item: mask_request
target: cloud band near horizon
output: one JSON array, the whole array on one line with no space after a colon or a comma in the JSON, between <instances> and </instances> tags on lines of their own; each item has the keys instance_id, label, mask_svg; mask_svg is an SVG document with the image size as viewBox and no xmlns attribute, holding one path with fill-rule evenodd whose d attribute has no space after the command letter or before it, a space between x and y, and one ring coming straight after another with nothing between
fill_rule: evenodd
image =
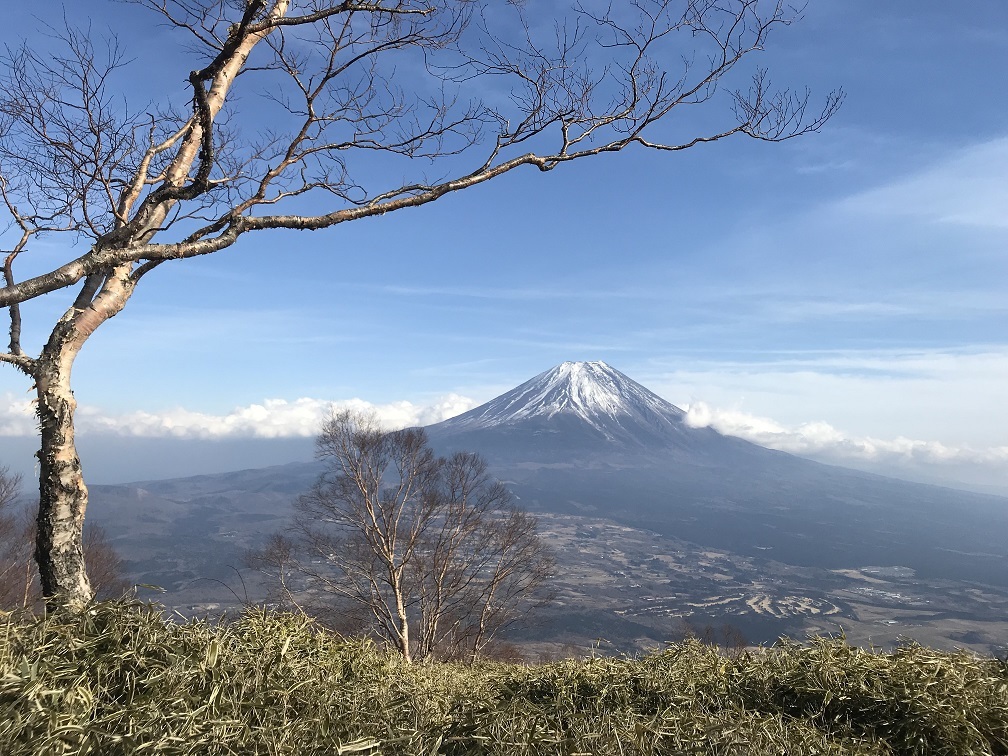
<instances>
[{"instance_id":1,"label":"cloud band near horizon","mask_svg":"<svg viewBox=\"0 0 1008 756\"><path fill-rule=\"evenodd\" d=\"M891 439L849 435L826 422L816 421L788 427L770 419L739 411L714 408L701 401L696 401L688 406L686 421L691 428L710 427L721 433L741 438L765 447L798 455L833 460L840 464L853 461L896 464L904 463L938 465L944 464L967 465L1005 465L1008 461L1008 445L978 449L965 445L948 445L939 441L917 440L901 436Z\"/></svg>"},{"instance_id":2,"label":"cloud band near horizon","mask_svg":"<svg viewBox=\"0 0 1008 756\"><path fill-rule=\"evenodd\" d=\"M430 425L472 409L478 402L455 393L442 396L427 405L404 401L376 404L357 398L333 401L304 397L293 400L273 398L234 409L224 414L198 412L179 407L159 412L137 411L113 415L95 407L83 406L78 409L78 426L81 434L187 440L216 440L310 438L317 433L322 419L330 408L348 408L375 412L387 428ZM900 437L887 439L851 434L820 420L788 426L769 418L732 409L717 408L699 400L687 405L686 423L691 427L707 427L769 448L839 464L901 468L987 468L994 477L1003 478L1008 461L1008 446L981 448ZM38 433L32 403L8 393L0 400L0 436L30 437Z\"/></svg>"},{"instance_id":3,"label":"cloud band near horizon","mask_svg":"<svg viewBox=\"0 0 1008 756\"><path fill-rule=\"evenodd\" d=\"M179 407L156 412L140 411L118 414L108 413L98 408L83 405L78 408L76 422L79 432L132 437L192 439L202 440L251 438L264 439L311 437L317 434L323 418L330 408L345 408L375 412L384 426L391 428L429 425L462 413L476 405L472 400L456 394L447 394L428 404L418 404L408 401L376 404L357 398L333 401L304 397L293 400L281 399L268 399L242 407L237 407L225 414L198 412ZM7 393L0 404L0 436L30 436L37 434L37 423L31 401L26 401Z\"/></svg>"}]
</instances>

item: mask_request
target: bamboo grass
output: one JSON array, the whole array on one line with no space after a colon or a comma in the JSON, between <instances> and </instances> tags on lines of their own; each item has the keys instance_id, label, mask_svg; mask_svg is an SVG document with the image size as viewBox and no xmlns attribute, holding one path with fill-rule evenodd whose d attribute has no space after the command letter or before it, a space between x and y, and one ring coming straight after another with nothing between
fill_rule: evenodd
<instances>
[{"instance_id":1,"label":"bamboo grass","mask_svg":"<svg viewBox=\"0 0 1008 756\"><path fill-rule=\"evenodd\" d=\"M730 658L694 639L637 658L595 658L534 665L496 663L408 665L369 641L334 637L303 616L255 609L228 624L166 622L159 606L122 601L95 604L82 615L51 615L43 620L20 614L0 616L0 753L7 755L160 754L339 754L562 755L589 754L741 756L760 755L956 756L1008 754L1008 666L1005 661L964 652L947 653L911 644L887 653L854 648L841 639L815 639L806 644L783 641L774 647Z\"/></svg>"}]
</instances>

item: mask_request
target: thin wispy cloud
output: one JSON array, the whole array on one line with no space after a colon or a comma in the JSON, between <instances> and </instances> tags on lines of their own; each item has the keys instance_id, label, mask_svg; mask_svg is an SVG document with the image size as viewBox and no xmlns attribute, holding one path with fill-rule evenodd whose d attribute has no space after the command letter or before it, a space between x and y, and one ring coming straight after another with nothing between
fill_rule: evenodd
<instances>
[{"instance_id":1,"label":"thin wispy cloud","mask_svg":"<svg viewBox=\"0 0 1008 756\"><path fill-rule=\"evenodd\" d=\"M744 376L768 375L775 381L783 374L814 373L833 375L873 375L917 378L926 380L949 381L961 377L990 380L999 383L1008 377L1008 346L997 344L980 344L959 348L944 348L814 349L760 349L751 353L741 352L736 359L726 358L705 360L699 357L690 358L688 370L674 363L652 361L650 381L667 381L669 374L656 373L655 368L666 366L681 376L691 376L697 380L733 375Z\"/></svg>"},{"instance_id":2,"label":"thin wispy cloud","mask_svg":"<svg viewBox=\"0 0 1008 756\"><path fill-rule=\"evenodd\" d=\"M965 148L920 172L886 185L857 194L842 201L838 206L840 210L870 217L910 217L929 222L1008 230L1008 184L1003 180L1008 171L1008 136Z\"/></svg>"},{"instance_id":3,"label":"thin wispy cloud","mask_svg":"<svg viewBox=\"0 0 1008 756\"><path fill-rule=\"evenodd\" d=\"M638 299L642 296L658 297L659 292L641 292L641 290L607 289L584 289L577 286L545 288L538 287L526 288L456 286L427 286L391 284L375 288L384 293L403 296L428 297L453 297L478 299L512 301L570 299Z\"/></svg>"}]
</instances>

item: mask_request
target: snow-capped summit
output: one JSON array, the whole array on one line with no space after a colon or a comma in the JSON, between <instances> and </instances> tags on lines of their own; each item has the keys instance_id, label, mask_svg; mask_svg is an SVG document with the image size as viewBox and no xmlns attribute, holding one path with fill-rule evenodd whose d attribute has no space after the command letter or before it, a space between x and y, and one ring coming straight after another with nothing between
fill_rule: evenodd
<instances>
[{"instance_id":1,"label":"snow-capped summit","mask_svg":"<svg viewBox=\"0 0 1008 756\"><path fill-rule=\"evenodd\" d=\"M486 427L509 424L534 417L552 418L557 415L573 415L600 429L609 421L624 416L634 416L651 421L678 421L685 415L681 410L602 361L589 362L565 362L540 374L502 395L456 419L474 427Z\"/></svg>"},{"instance_id":2,"label":"snow-capped summit","mask_svg":"<svg viewBox=\"0 0 1008 756\"><path fill-rule=\"evenodd\" d=\"M463 433L492 429L531 429L541 435L562 432L568 439L576 430L602 441L650 445L671 434L678 435L683 429L684 412L604 362L565 362L542 373L500 396L468 412L431 428L433 432Z\"/></svg>"}]
</instances>

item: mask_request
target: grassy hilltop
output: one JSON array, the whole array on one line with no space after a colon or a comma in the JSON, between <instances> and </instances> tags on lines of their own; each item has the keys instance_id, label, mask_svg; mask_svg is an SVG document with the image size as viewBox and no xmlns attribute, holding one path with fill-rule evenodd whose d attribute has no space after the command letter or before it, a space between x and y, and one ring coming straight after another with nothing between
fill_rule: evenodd
<instances>
[{"instance_id":1,"label":"grassy hilltop","mask_svg":"<svg viewBox=\"0 0 1008 756\"><path fill-rule=\"evenodd\" d=\"M639 658L597 658L533 665L487 662L471 665L440 663L408 666L370 642L335 638L304 617L252 609L230 625L165 622L158 607L125 602L98 603L82 617L0 616L0 753L6 754L364 754L648 754L925 755L1008 754L1008 665L1001 659L908 646L885 654L854 648L841 639L818 639L806 644L785 643L763 651L728 657L694 639Z\"/></svg>"}]
</instances>

